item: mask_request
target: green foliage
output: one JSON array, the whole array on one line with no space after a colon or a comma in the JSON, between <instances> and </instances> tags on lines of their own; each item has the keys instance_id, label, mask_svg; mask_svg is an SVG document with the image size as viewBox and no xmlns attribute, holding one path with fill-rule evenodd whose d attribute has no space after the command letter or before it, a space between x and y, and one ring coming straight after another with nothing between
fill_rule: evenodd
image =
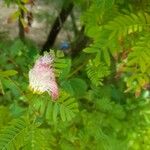
<instances>
[{"instance_id":1,"label":"green foliage","mask_svg":"<svg viewBox=\"0 0 150 150\"><path fill-rule=\"evenodd\" d=\"M48 141L51 140L50 138L45 136L46 135L50 132L48 130L40 129L35 126L31 125L30 130L29 128L27 133L26 133L24 146L21 148L24 150L32 149L33 150L37 150L46 149L46 150L50 149L49 146L49 145Z\"/></svg>"},{"instance_id":2,"label":"green foliage","mask_svg":"<svg viewBox=\"0 0 150 150\"><path fill-rule=\"evenodd\" d=\"M87 66L87 74L93 84L97 86L102 85L103 78L109 75L109 70L107 66L102 62L96 60L96 59L92 60L94 61L90 60Z\"/></svg>"},{"instance_id":3,"label":"green foliage","mask_svg":"<svg viewBox=\"0 0 150 150\"><path fill-rule=\"evenodd\" d=\"M70 71L71 67L71 60L68 58L64 59L64 57L61 52L59 53L57 53L57 54L54 65L56 74L56 76L58 76L60 80L62 80L66 79Z\"/></svg>"},{"instance_id":4,"label":"green foliage","mask_svg":"<svg viewBox=\"0 0 150 150\"><path fill-rule=\"evenodd\" d=\"M17 74L17 71L13 70L9 70L5 71L0 71L0 89L3 94L4 94L3 83L2 85L2 80L6 79L9 83L10 82L9 77L14 75Z\"/></svg>"},{"instance_id":5,"label":"green foliage","mask_svg":"<svg viewBox=\"0 0 150 150\"><path fill-rule=\"evenodd\" d=\"M149 32L150 22L150 12L147 0L143 0L135 2L130 0L106 0L84 1L78 0L74 2L75 7L75 14L82 13L81 21L84 25L86 35L89 39L85 48L76 58L72 58L68 55L67 57L61 50L51 50L49 55L52 55L54 60L53 65L54 70L59 89L59 95L58 99L54 101L46 92L40 95L34 94L28 90L28 74L29 70L33 65L38 56L39 48L35 45L33 41L25 39L23 42L19 39L15 39L11 41L0 42L0 60L1 64L0 77L0 133L0 149L16 150L14 149L33 150L88 150L150 150L150 144L149 140L150 134L150 93L149 89L150 83L150 36ZM60 1L59 5L68 4L69 1ZM24 7L20 6L21 10L26 11ZM18 13L16 13L14 17L18 17ZM10 5L10 1L5 1Z\"/></svg>"},{"instance_id":6,"label":"green foliage","mask_svg":"<svg viewBox=\"0 0 150 150\"><path fill-rule=\"evenodd\" d=\"M62 81L61 84L62 87L65 91L69 93L75 97L81 97L85 94L87 87L87 85L85 81L79 78L73 78L71 79Z\"/></svg>"},{"instance_id":7,"label":"green foliage","mask_svg":"<svg viewBox=\"0 0 150 150\"><path fill-rule=\"evenodd\" d=\"M136 32L140 32L145 29L149 27L150 26L149 22L146 21L149 20L149 16L148 14L140 13L140 11L138 15L131 13L128 14L130 15L123 15L125 14L116 17L113 21L108 22L108 23L105 27L112 32L109 37L109 39L114 38L116 35L119 39L120 38L123 36L127 36L125 35L131 34Z\"/></svg>"},{"instance_id":8,"label":"green foliage","mask_svg":"<svg viewBox=\"0 0 150 150\"><path fill-rule=\"evenodd\" d=\"M14 70L9 70L7 71L0 71L0 76L3 77L7 77L12 76L18 73Z\"/></svg>"},{"instance_id":9,"label":"green foliage","mask_svg":"<svg viewBox=\"0 0 150 150\"><path fill-rule=\"evenodd\" d=\"M0 135L0 149L7 149L12 150L10 149L15 149L16 146L17 150L20 146L18 145L21 145L22 141L22 137L27 127L27 125L24 119L22 118L18 119L17 120L12 122L12 124L3 130Z\"/></svg>"},{"instance_id":10,"label":"green foliage","mask_svg":"<svg viewBox=\"0 0 150 150\"><path fill-rule=\"evenodd\" d=\"M46 116L47 120L51 119L51 121L52 119L55 124L57 121L58 116L61 116L59 117L63 120L61 121L70 121L75 115L78 111L78 105L76 101L75 102L75 98L71 97L67 94L63 92L62 91L62 96L61 96L59 101L58 103L56 102L48 102L48 104L46 112Z\"/></svg>"}]
</instances>

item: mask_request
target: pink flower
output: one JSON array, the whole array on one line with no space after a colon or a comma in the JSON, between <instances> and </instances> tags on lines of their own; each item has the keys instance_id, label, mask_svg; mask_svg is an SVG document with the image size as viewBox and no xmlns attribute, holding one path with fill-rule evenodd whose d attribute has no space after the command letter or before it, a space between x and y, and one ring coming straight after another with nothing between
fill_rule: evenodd
<instances>
[{"instance_id":1,"label":"pink flower","mask_svg":"<svg viewBox=\"0 0 150 150\"><path fill-rule=\"evenodd\" d=\"M46 91L50 94L53 100L57 99L58 97L58 86L56 82L54 71L53 67L52 66L53 58L48 54L44 54L44 56L39 57L36 61L34 66L29 72L29 85L30 89L37 93L41 94L42 93Z\"/></svg>"}]
</instances>

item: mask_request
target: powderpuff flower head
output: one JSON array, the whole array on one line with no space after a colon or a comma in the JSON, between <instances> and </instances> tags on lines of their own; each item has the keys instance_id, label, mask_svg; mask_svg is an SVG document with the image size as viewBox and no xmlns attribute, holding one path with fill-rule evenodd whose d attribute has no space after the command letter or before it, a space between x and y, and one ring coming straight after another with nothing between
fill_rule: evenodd
<instances>
[{"instance_id":1,"label":"powderpuff flower head","mask_svg":"<svg viewBox=\"0 0 150 150\"><path fill-rule=\"evenodd\" d=\"M43 56L39 57L36 61L33 68L29 71L29 87L34 93L43 94L41 93L48 92L51 96L54 101L55 100L58 98L58 86L56 82L54 71L52 64L53 62L53 58L47 53Z\"/></svg>"}]
</instances>

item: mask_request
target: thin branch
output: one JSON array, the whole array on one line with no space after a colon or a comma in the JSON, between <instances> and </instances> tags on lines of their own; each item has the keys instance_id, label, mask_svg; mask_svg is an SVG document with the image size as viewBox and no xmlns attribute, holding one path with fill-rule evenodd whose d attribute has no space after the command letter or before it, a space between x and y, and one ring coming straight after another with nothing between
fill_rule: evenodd
<instances>
[{"instance_id":1,"label":"thin branch","mask_svg":"<svg viewBox=\"0 0 150 150\"><path fill-rule=\"evenodd\" d=\"M61 30L62 26L66 20L68 16L71 12L73 8L73 3L70 3L66 6L64 5L61 10L61 11L55 20L50 32L46 41L44 45L43 46L42 51L41 49L41 53L42 55L44 51L50 51L50 49L53 45L60 30Z\"/></svg>"}]
</instances>

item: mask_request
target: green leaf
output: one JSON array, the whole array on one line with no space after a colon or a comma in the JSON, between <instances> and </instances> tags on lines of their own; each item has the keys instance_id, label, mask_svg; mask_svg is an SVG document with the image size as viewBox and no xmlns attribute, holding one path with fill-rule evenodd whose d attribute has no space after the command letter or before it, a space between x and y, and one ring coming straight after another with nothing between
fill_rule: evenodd
<instances>
[{"instance_id":1,"label":"green leaf","mask_svg":"<svg viewBox=\"0 0 150 150\"><path fill-rule=\"evenodd\" d=\"M97 48L92 47L88 47L83 50L83 51L87 53L96 53L100 50Z\"/></svg>"},{"instance_id":2,"label":"green leaf","mask_svg":"<svg viewBox=\"0 0 150 150\"><path fill-rule=\"evenodd\" d=\"M71 79L66 81L66 80L62 82L61 83L62 88L71 95L75 96L76 97L80 97L84 95L87 89L87 85L85 81L79 78L73 78Z\"/></svg>"},{"instance_id":3,"label":"green leaf","mask_svg":"<svg viewBox=\"0 0 150 150\"><path fill-rule=\"evenodd\" d=\"M20 15L20 11L19 10L15 11L12 15L11 13L11 19L16 20L18 19Z\"/></svg>"},{"instance_id":4,"label":"green leaf","mask_svg":"<svg viewBox=\"0 0 150 150\"><path fill-rule=\"evenodd\" d=\"M101 59L98 57L97 58L98 54L95 58L94 60L89 60L89 64L88 62L86 69L87 75L91 81L93 85L97 86L102 85L103 85L102 81L104 80L102 79L110 74L110 72L108 66L106 66L106 64L99 60Z\"/></svg>"},{"instance_id":5,"label":"green leaf","mask_svg":"<svg viewBox=\"0 0 150 150\"><path fill-rule=\"evenodd\" d=\"M0 76L5 77L13 76L17 74L18 72L14 70L9 70L5 71L0 71Z\"/></svg>"},{"instance_id":6,"label":"green leaf","mask_svg":"<svg viewBox=\"0 0 150 150\"><path fill-rule=\"evenodd\" d=\"M53 120L55 124L57 121L57 119L59 111L59 107L58 103L54 103L53 110Z\"/></svg>"},{"instance_id":7,"label":"green leaf","mask_svg":"<svg viewBox=\"0 0 150 150\"><path fill-rule=\"evenodd\" d=\"M72 87L69 81L67 80L65 80L60 83L62 88L64 89L62 90L64 90L71 95L74 95L74 92Z\"/></svg>"},{"instance_id":8,"label":"green leaf","mask_svg":"<svg viewBox=\"0 0 150 150\"><path fill-rule=\"evenodd\" d=\"M62 104L60 107L60 115L62 120L65 121L66 121L66 115L65 108Z\"/></svg>"},{"instance_id":9,"label":"green leaf","mask_svg":"<svg viewBox=\"0 0 150 150\"><path fill-rule=\"evenodd\" d=\"M87 85L85 81L79 78L73 78L69 80L69 82L73 90L74 94L74 96L78 97L83 96L84 96L85 93L87 89Z\"/></svg>"},{"instance_id":10,"label":"green leaf","mask_svg":"<svg viewBox=\"0 0 150 150\"><path fill-rule=\"evenodd\" d=\"M42 129L35 126L37 125L32 125L29 129L25 137L26 141L25 139L23 150L42 150L43 148L47 150L51 150L49 142L49 140L53 139L49 137L51 137L51 136L47 134L50 134L49 130L45 129Z\"/></svg>"},{"instance_id":11,"label":"green leaf","mask_svg":"<svg viewBox=\"0 0 150 150\"><path fill-rule=\"evenodd\" d=\"M11 125L3 129L1 133L0 134L0 149L2 150L6 150L4 149L9 150L14 148L11 147L15 147L15 143L17 146L17 144L21 146L21 143L17 143L17 139L22 135L25 133L25 129L29 126L28 125L24 119L23 118L19 118L15 120L11 123Z\"/></svg>"},{"instance_id":12,"label":"green leaf","mask_svg":"<svg viewBox=\"0 0 150 150\"><path fill-rule=\"evenodd\" d=\"M70 121L75 115L78 111L78 107L77 103L76 103L74 98L70 98L68 99L67 99L60 104L60 115L62 120L65 121Z\"/></svg>"},{"instance_id":13,"label":"green leaf","mask_svg":"<svg viewBox=\"0 0 150 150\"><path fill-rule=\"evenodd\" d=\"M46 118L48 121L51 120L53 111L53 102L49 101L48 104L46 114Z\"/></svg>"},{"instance_id":14,"label":"green leaf","mask_svg":"<svg viewBox=\"0 0 150 150\"><path fill-rule=\"evenodd\" d=\"M110 55L108 49L102 49L103 53L103 56L105 61L108 66L110 66Z\"/></svg>"},{"instance_id":15,"label":"green leaf","mask_svg":"<svg viewBox=\"0 0 150 150\"><path fill-rule=\"evenodd\" d=\"M128 15L122 15L118 16L112 21L111 21L105 26L107 30L108 30L112 31L109 37L109 40L116 37L114 36L117 36L119 38L135 32L140 32L146 28L146 27L150 25L148 24L147 23L145 16L147 14L140 13L137 15L132 13Z\"/></svg>"},{"instance_id":16,"label":"green leaf","mask_svg":"<svg viewBox=\"0 0 150 150\"><path fill-rule=\"evenodd\" d=\"M66 57L66 59L62 58L59 58L59 57L55 59L54 67L55 69L56 74L59 78L60 80L64 80L66 78L70 71L71 67L71 59L67 59Z\"/></svg>"},{"instance_id":17,"label":"green leaf","mask_svg":"<svg viewBox=\"0 0 150 150\"><path fill-rule=\"evenodd\" d=\"M24 28L28 26L27 22L23 19L25 18L21 18L20 20Z\"/></svg>"}]
</instances>

